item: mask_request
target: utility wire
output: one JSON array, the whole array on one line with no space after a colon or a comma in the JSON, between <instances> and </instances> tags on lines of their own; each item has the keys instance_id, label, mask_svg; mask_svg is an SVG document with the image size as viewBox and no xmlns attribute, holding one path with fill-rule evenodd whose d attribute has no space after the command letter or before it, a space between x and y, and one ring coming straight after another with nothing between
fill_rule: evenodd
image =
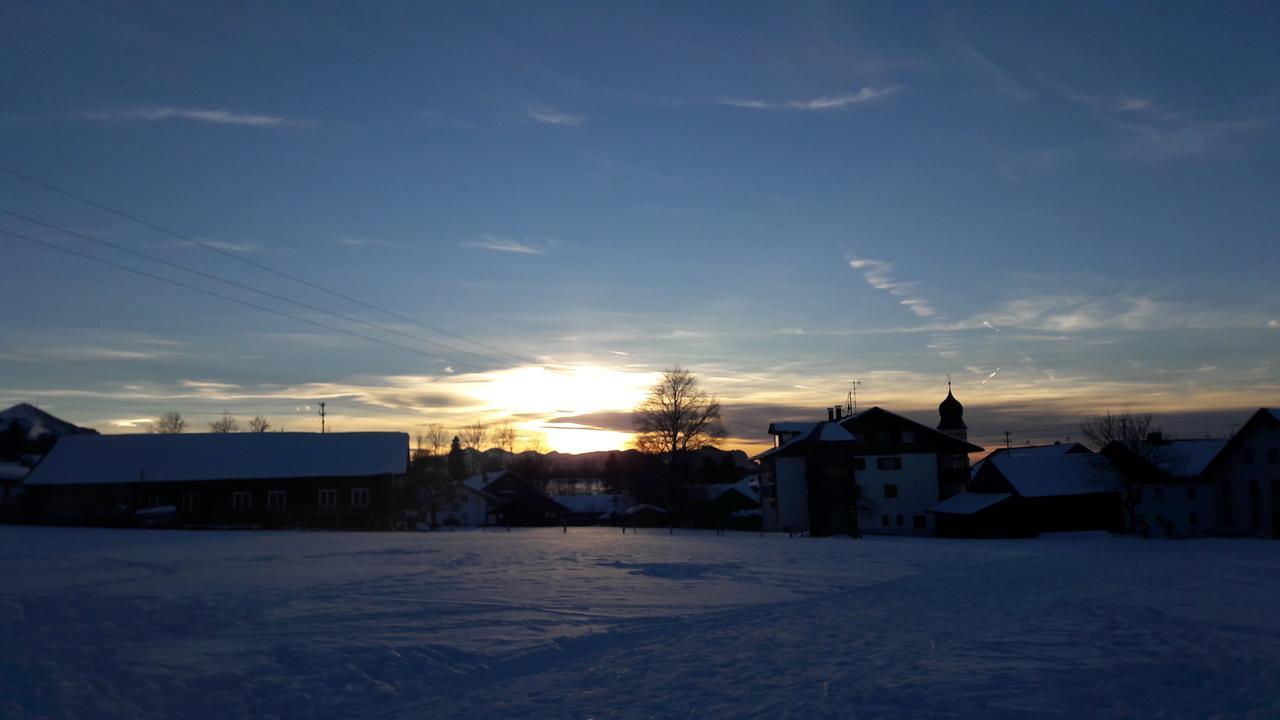
<instances>
[{"instance_id":1,"label":"utility wire","mask_svg":"<svg viewBox=\"0 0 1280 720\"><path fill-rule=\"evenodd\" d=\"M122 264L25 235L0 228L1 234L59 251L182 288L190 290L255 309L351 336L421 355L440 362L455 364L482 372L486 368L459 362L453 362L445 358L411 347L360 333L237 298Z\"/></svg>"},{"instance_id":2,"label":"utility wire","mask_svg":"<svg viewBox=\"0 0 1280 720\"><path fill-rule=\"evenodd\" d=\"M92 236L8 210L0 209L0 214L5 214L32 224L94 242L116 250L238 288L357 324L441 348L447 351L457 353L500 365L507 365L507 362L468 351L347 315L343 313L332 311L268 291L259 289L236 281L170 261Z\"/></svg>"},{"instance_id":3,"label":"utility wire","mask_svg":"<svg viewBox=\"0 0 1280 720\"><path fill-rule=\"evenodd\" d=\"M524 363L541 364L538 360L513 353L419 321L409 317L327 288L315 283L244 257L213 245L159 225L7 167L0 165L0 171L22 180L85 203L102 210L181 240L191 243L262 270L355 304L371 309L424 328L518 360Z\"/></svg>"}]
</instances>

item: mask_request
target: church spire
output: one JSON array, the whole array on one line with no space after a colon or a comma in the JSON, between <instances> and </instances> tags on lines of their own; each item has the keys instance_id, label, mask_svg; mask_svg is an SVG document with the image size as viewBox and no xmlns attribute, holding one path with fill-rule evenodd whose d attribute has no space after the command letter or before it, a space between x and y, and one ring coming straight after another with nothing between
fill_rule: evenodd
<instances>
[{"instance_id":1,"label":"church spire","mask_svg":"<svg viewBox=\"0 0 1280 720\"><path fill-rule=\"evenodd\" d=\"M962 404L956 399L953 393L950 377L948 377L948 394L939 406L940 421L936 429L959 439L967 441L967 427L963 418L964 409Z\"/></svg>"}]
</instances>

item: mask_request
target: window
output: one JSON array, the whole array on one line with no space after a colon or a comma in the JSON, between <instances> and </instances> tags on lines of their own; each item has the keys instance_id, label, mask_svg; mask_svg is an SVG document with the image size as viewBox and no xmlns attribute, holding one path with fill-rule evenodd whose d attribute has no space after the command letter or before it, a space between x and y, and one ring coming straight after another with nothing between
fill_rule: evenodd
<instances>
[{"instance_id":1,"label":"window","mask_svg":"<svg viewBox=\"0 0 1280 720\"><path fill-rule=\"evenodd\" d=\"M1254 454L1252 448L1243 448L1241 452L1242 459L1242 463L1248 465L1254 464Z\"/></svg>"},{"instance_id":2,"label":"window","mask_svg":"<svg viewBox=\"0 0 1280 720\"><path fill-rule=\"evenodd\" d=\"M866 471L866 458L862 457L855 457L853 460L853 466L855 471Z\"/></svg>"},{"instance_id":3,"label":"window","mask_svg":"<svg viewBox=\"0 0 1280 720\"><path fill-rule=\"evenodd\" d=\"M369 488L353 488L351 491L351 506L354 508L367 508L369 505Z\"/></svg>"},{"instance_id":4,"label":"window","mask_svg":"<svg viewBox=\"0 0 1280 720\"><path fill-rule=\"evenodd\" d=\"M913 528L919 530L923 530L928 528L927 517L924 515L915 515L913 518Z\"/></svg>"},{"instance_id":5,"label":"window","mask_svg":"<svg viewBox=\"0 0 1280 720\"><path fill-rule=\"evenodd\" d=\"M1268 464L1280 464L1280 448L1269 448L1267 451L1267 460Z\"/></svg>"},{"instance_id":6,"label":"window","mask_svg":"<svg viewBox=\"0 0 1280 720\"><path fill-rule=\"evenodd\" d=\"M286 509L286 491L269 491L267 495L267 508L270 510L282 510Z\"/></svg>"},{"instance_id":7,"label":"window","mask_svg":"<svg viewBox=\"0 0 1280 720\"><path fill-rule=\"evenodd\" d=\"M251 492L245 491L238 491L232 493L232 509L236 511L246 511L250 510L252 506L251 497Z\"/></svg>"},{"instance_id":8,"label":"window","mask_svg":"<svg viewBox=\"0 0 1280 720\"><path fill-rule=\"evenodd\" d=\"M199 501L198 503L199 496L193 493L183 494L181 501L181 510L184 512L194 512L198 509Z\"/></svg>"},{"instance_id":9,"label":"window","mask_svg":"<svg viewBox=\"0 0 1280 720\"><path fill-rule=\"evenodd\" d=\"M884 498L898 498L898 486L895 484L886 484L883 486Z\"/></svg>"},{"instance_id":10,"label":"window","mask_svg":"<svg viewBox=\"0 0 1280 720\"><path fill-rule=\"evenodd\" d=\"M146 508L155 508L163 505L163 496L159 494L153 494L148 496L146 503Z\"/></svg>"},{"instance_id":11,"label":"window","mask_svg":"<svg viewBox=\"0 0 1280 720\"><path fill-rule=\"evenodd\" d=\"M911 444L915 442L914 431L903 431L901 435L901 442L904 444Z\"/></svg>"},{"instance_id":12,"label":"window","mask_svg":"<svg viewBox=\"0 0 1280 720\"><path fill-rule=\"evenodd\" d=\"M1187 488L1187 498L1192 500L1196 499L1196 487L1193 485L1189 485Z\"/></svg>"},{"instance_id":13,"label":"window","mask_svg":"<svg viewBox=\"0 0 1280 720\"><path fill-rule=\"evenodd\" d=\"M877 460L877 470L901 470L902 466L902 462L900 457L879 457Z\"/></svg>"},{"instance_id":14,"label":"window","mask_svg":"<svg viewBox=\"0 0 1280 720\"><path fill-rule=\"evenodd\" d=\"M1198 518L1197 514L1193 513L1188 515L1188 525L1193 527L1198 525Z\"/></svg>"},{"instance_id":15,"label":"window","mask_svg":"<svg viewBox=\"0 0 1280 720\"><path fill-rule=\"evenodd\" d=\"M904 515L896 515L896 527L904 527Z\"/></svg>"},{"instance_id":16,"label":"window","mask_svg":"<svg viewBox=\"0 0 1280 720\"><path fill-rule=\"evenodd\" d=\"M337 494L335 489L319 489L318 504L319 508L324 509L332 509L336 507L337 503Z\"/></svg>"},{"instance_id":17,"label":"window","mask_svg":"<svg viewBox=\"0 0 1280 720\"><path fill-rule=\"evenodd\" d=\"M1153 487L1153 500L1163 500L1163 488L1159 487Z\"/></svg>"},{"instance_id":18,"label":"window","mask_svg":"<svg viewBox=\"0 0 1280 720\"><path fill-rule=\"evenodd\" d=\"M890 517L887 515L882 515L882 527L890 527L891 523L890 522Z\"/></svg>"}]
</instances>

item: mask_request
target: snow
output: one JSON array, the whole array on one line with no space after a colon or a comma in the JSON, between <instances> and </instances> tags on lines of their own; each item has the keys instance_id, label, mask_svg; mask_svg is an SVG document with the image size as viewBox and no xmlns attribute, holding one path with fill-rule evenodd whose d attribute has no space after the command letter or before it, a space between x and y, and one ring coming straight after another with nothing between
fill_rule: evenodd
<instances>
[{"instance_id":1,"label":"snow","mask_svg":"<svg viewBox=\"0 0 1280 720\"><path fill-rule=\"evenodd\" d=\"M1015 454L992 457L988 459L1014 487L1022 497L1034 497L1089 494L1116 490L1114 468L1105 457L1092 453L1045 455L1028 454L1022 455Z\"/></svg>"},{"instance_id":2,"label":"snow","mask_svg":"<svg viewBox=\"0 0 1280 720\"><path fill-rule=\"evenodd\" d=\"M1272 718L1280 715L1280 630L1280 543L1248 540L1164 541L1077 534L1045 540L822 539L659 530L621 531L599 528L380 534L110 530L0 526L0 648L0 717L119 718L810 718Z\"/></svg>"},{"instance_id":3,"label":"snow","mask_svg":"<svg viewBox=\"0 0 1280 720\"><path fill-rule=\"evenodd\" d=\"M962 492L932 506L930 512L946 514L973 514L992 506L1010 497L1010 493L980 493Z\"/></svg>"},{"instance_id":4,"label":"snow","mask_svg":"<svg viewBox=\"0 0 1280 720\"><path fill-rule=\"evenodd\" d=\"M1176 440L1157 447L1156 462L1157 466L1175 476L1196 478L1202 475L1212 461L1227 444L1227 439L1201 439L1199 440Z\"/></svg>"},{"instance_id":5,"label":"snow","mask_svg":"<svg viewBox=\"0 0 1280 720\"><path fill-rule=\"evenodd\" d=\"M10 462L0 462L0 481L19 481L26 477L30 470L26 465Z\"/></svg>"},{"instance_id":6,"label":"snow","mask_svg":"<svg viewBox=\"0 0 1280 720\"><path fill-rule=\"evenodd\" d=\"M73 435L64 437L26 479L28 485L131 483L143 478L148 481L188 481L302 477L356 477L405 473L408 453L408 436L404 433L223 433L201 434Z\"/></svg>"}]
</instances>

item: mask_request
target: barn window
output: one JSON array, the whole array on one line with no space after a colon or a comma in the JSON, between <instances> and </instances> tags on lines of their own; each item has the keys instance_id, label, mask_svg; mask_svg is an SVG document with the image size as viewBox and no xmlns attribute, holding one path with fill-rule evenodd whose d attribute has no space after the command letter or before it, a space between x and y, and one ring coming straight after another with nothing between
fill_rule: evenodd
<instances>
[{"instance_id":1,"label":"barn window","mask_svg":"<svg viewBox=\"0 0 1280 720\"><path fill-rule=\"evenodd\" d=\"M163 496L159 494L153 494L148 496L146 507L151 508L156 508L163 505Z\"/></svg>"},{"instance_id":2,"label":"barn window","mask_svg":"<svg viewBox=\"0 0 1280 720\"><path fill-rule=\"evenodd\" d=\"M237 491L232 494L232 509L236 511L249 511L252 507L251 492L245 491Z\"/></svg>"},{"instance_id":3,"label":"barn window","mask_svg":"<svg viewBox=\"0 0 1280 720\"><path fill-rule=\"evenodd\" d=\"M337 503L337 496L336 489L320 489L318 497L318 506L322 509L332 509L336 507Z\"/></svg>"},{"instance_id":4,"label":"barn window","mask_svg":"<svg viewBox=\"0 0 1280 720\"><path fill-rule=\"evenodd\" d=\"M898 498L898 486L895 484L886 484L883 486L884 498Z\"/></svg>"},{"instance_id":5,"label":"barn window","mask_svg":"<svg viewBox=\"0 0 1280 720\"><path fill-rule=\"evenodd\" d=\"M367 508L369 505L369 488L353 488L351 491L351 506L354 508Z\"/></svg>"},{"instance_id":6,"label":"barn window","mask_svg":"<svg viewBox=\"0 0 1280 720\"><path fill-rule=\"evenodd\" d=\"M267 495L267 506L269 510L282 510L286 509L286 491L269 491Z\"/></svg>"},{"instance_id":7,"label":"barn window","mask_svg":"<svg viewBox=\"0 0 1280 720\"><path fill-rule=\"evenodd\" d=\"M182 495L181 504L181 508L183 512L193 512L197 510L199 504L198 500L199 498L198 494L190 493Z\"/></svg>"},{"instance_id":8,"label":"barn window","mask_svg":"<svg viewBox=\"0 0 1280 720\"><path fill-rule=\"evenodd\" d=\"M902 466L902 462L900 457L879 457L877 460L877 470L901 470Z\"/></svg>"}]
</instances>

